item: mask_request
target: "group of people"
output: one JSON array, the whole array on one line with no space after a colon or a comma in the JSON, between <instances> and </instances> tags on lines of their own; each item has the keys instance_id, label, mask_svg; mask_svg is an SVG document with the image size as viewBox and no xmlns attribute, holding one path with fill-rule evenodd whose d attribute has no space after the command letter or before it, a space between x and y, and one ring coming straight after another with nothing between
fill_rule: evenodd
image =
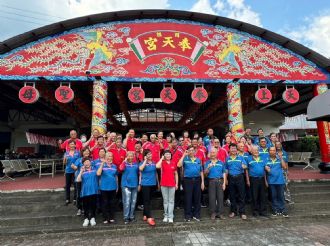
<instances>
[{"instance_id":1,"label":"group of people","mask_svg":"<svg viewBox=\"0 0 330 246\"><path fill-rule=\"evenodd\" d=\"M267 216L266 208L267 202L267 187L272 206L273 216L281 216L288 217L284 196L287 166L287 155L275 134L271 133L269 138L264 136L263 130L259 128L257 137L251 137L251 129L246 129L245 134L238 139L228 132L225 137L223 143L214 134L213 129L209 128L205 137L201 137L198 133L193 133L193 138L189 138L189 132L185 131L178 139L173 132L164 137L163 131L151 135L143 134L140 138L136 138L134 129L130 129L123 140L121 133L109 132L102 136L98 130L94 129L89 140L84 136L79 139L75 130L70 131L70 138L63 142L59 141L59 147L65 150L64 156L66 187L66 205L70 204L70 188L74 182L74 202L78 208L77 215L84 213L84 218L83 226L95 226L96 207L102 207L103 223L115 223L114 212L116 208L116 199L122 199L124 223L127 224L135 221L135 211L139 194L141 198L143 207L143 220L152 226L156 225L151 208L152 192L156 189L161 191L163 200L164 214L163 222L173 223L175 203L179 203L183 191L184 216L186 221L201 221L201 204L203 192L208 192L210 216L212 220L225 218L224 211L224 202L229 196L230 204L230 219L238 215L244 220L247 219L245 206L247 196L251 199L253 216Z\"/></svg>"}]
</instances>

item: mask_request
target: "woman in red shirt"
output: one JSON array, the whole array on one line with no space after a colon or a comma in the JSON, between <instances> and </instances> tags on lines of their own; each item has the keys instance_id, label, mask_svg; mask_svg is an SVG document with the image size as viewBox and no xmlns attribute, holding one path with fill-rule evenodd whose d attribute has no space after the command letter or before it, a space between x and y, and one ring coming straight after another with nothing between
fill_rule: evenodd
<instances>
[{"instance_id":1,"label":"woman in red shirt","mask_svg":"<svg viewBox=\"0 0 330 246\"><path fill-rule=\"evenodd\" d=\"M163 198L164 213L164 217L163 222L166 222L173 223L174 213L173 215L175 196L175 192L178 188L178 178L177 167L176 163L172 160L172 155L170 151L165 149L163 157L157 162L156 167L161 169L161 190Z\"/></svg>"}]
</instances>

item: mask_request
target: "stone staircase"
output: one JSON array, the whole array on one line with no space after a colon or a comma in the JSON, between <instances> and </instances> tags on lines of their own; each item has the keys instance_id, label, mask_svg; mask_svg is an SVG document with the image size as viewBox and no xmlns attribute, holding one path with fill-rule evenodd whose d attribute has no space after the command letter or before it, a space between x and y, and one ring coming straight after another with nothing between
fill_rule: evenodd
<instances>
[{"instance_id":1,"label":"stone staircase","mask_svg":"<svg viewBox=\"0 0 330 246\"><path fill-rule=\"evenodd\" d=\"M104 225L102 222L102 216L98 215L96 219L98 223L96 227L87 229L82 227L83 218L76 215L76 208L71 204L68 206L64 206L64 191L38 191L34 192L0 193L0 235L15 235L28 234L51 233L90 231L103 231L117 233L136 233L149 232L151 228L146 223L142 221L142 212L137 210L136 214L137 222L124 226L121 211L116 212L115 218L118 222L114 225ZM209 219L208 208L202 209L202 222L184 222L183 209L175 210L175 223L171 225L162 222L162 202L161 198L153 198L153 209L152 213L156 220L156 227L151 229L156 232L177 231L198 229L199 230L213 228L247 226L266 226L275 223L285 223L289 221L296 224L300 221L311 221L328 220L330 217L330 181L325 181L321 182L310 182L294 183L290 184L290 188L294 204L288 205L290 218L277 217L261 218L262 217L255 218L251 216L250 207L248 204L247 209L248 221L243 221L238 218L212 221ZM229 212L229 208L225 208L226 216Z\"/></svg>"}]
</instances>

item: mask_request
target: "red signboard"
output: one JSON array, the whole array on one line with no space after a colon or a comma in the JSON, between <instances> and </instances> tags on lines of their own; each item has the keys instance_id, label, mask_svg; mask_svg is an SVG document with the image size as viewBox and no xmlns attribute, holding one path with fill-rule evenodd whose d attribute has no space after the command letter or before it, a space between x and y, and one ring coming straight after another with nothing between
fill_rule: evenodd
<instances>
[{"instance_id":1,"label":"red signboard","mask_svg":"<svg viewBox=\"0 0 330 246\"><path fill-rule=\"evenodd\" d=\"M145 96L145 93L143 89L139 87L133 87L129 90L128 95L129 100L133 103L140 103L144 100Z\"/></svg>"},{"instance_id":2,"label":"red signboard","mask_svg":"<svg viewBox=\"0 0 330 246\"><path fill-rule=\"evenodd\" d=\"M285 90L282 95L283 100L287 103L293 104L298 102L300 97L299 92L294 88L289 88Z\"/></svg>"},{"instance_id":3,"label":"red signboard","mask_svg":"<svg viewBox=\"0 0 330 246\"><path fill-rule=\"evenodd\" d=\"M23 86L19 91L19 99L24 103L31 104L36 102L39 98L39 92L35 87L31 86Z\"/></svg>"},{"instance_id":4,"label":"red signboard","mask_svg":"<svg viewBox=\"0 0 330 246\"><path fill-rule=\"evenodd\" d=\"M265 88L260 88L255 94L255 98L258 103L265 104L269 103L272 99L272 94L269 89Z\"/></svg>"},{"instance_id":5,"label":"red signboard","mask_svg":"<svg viewBox=\"0 0 330 246\"><path fill-rule=\"evenodd\" d=\"M160 94L160 97L162 101L163 102L167 104L171 104L172 103L176 100L177 96L177 94L175 90L173 88L169 87L164 87L166 88L163 88Z\"/></svg>"},{"instance_id":6,"label":"red signboard","mask_svg":"<svg viewBox=\"0 0 330 246\"><path fill-rule=\"evenodd\" d=\"M61 103L67 103L71 102L74 98L74 91L68 86L61 86L57 88L55 92L55 98Z\"/></svg>"},{"instance_id":7,"label":"red signboard","mask_svg":"<svg viewBox=\"0 0 330 246\"><path fill-rule=\"evenodd\" d=\"M199 87L195 88L192 92L191 97L194 102L199 103L203 103L207 100L208 96L208 94L206 90L202 87Z\"/></svg>"}]
</instances>

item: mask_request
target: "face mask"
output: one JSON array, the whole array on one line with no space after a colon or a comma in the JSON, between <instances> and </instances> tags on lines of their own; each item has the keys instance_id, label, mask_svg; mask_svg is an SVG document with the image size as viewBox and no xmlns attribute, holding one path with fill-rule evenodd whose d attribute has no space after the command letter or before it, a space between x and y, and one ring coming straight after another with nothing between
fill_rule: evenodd
<instances>
[{"instance_id":1,"label":"face mask","mask_svg":"<svg viewBox=\"0 0 330 246\"><path fill-rule=\"evenodd\" d=\"M82 136L81 139L81 140L84 144L87 140L86 136Z\"/></svg>"}]
</instances>

